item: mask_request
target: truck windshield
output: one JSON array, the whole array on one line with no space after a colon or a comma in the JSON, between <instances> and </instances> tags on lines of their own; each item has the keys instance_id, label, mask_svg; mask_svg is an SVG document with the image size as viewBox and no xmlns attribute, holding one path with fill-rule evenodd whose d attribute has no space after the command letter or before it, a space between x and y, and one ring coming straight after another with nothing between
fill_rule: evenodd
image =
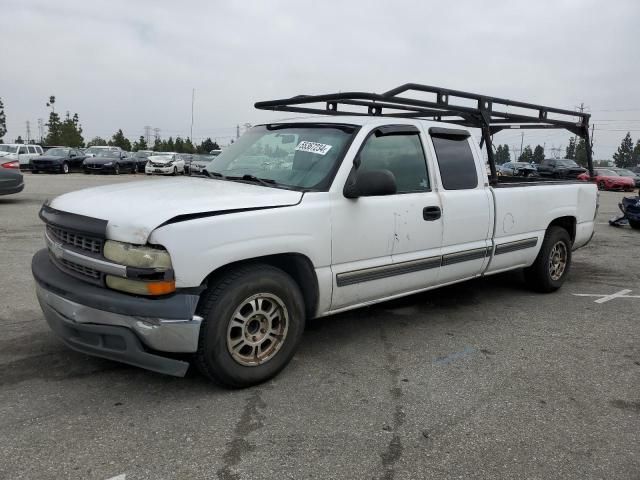
<instances>
[{"instance_id":1,"label":"truck windshield","mask_svg":"<svg viewBox=\"0 0 640 480\"><path fill-rule=\"evenodd\" d=\"M252 128L235 143L223 150L208 166L208 172L233 178L252 177L274 182L274 186L279 186L297 189L319 189L328 188L350 141L357 128L351 125L321 124L289 124L287 125L263 125Z\"/></svg>"}]
</instances>

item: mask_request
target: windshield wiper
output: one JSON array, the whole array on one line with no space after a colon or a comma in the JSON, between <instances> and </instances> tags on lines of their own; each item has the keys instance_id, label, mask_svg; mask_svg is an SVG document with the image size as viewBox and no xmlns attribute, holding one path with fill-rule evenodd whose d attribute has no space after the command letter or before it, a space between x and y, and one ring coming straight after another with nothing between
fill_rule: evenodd
<instances>
[{"instance_id":1,"label":"windshield wiper","mask_svg":"<svg viewBox=\"0 0 640 480\"><path fill-rule=\"evenodd\" d=\"M218 172L213 171L209 171L205 169L198 173L204 173L210 178L218 178L225 179L228 177L226 177L222 174Z\"/></svg>"},{"instance_id":2,"label":"windshield wiper","mask_svg":"<svg viewBox=\"0 0 640 480\"><path fill-rule=\"evenodd\" d=\"M240 177L226 177L227 179L232 180L244 180L253 182L258 183L262 185L267 187L271 187L278 184L275 180L263 178L259 178L250 174L246 174Z\"/></svg>"}]
</instances>

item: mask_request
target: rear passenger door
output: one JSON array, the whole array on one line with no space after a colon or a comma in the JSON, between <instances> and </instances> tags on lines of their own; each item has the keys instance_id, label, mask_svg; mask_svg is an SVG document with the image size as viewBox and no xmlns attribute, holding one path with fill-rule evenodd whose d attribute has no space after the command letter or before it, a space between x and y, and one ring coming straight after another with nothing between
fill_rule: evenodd
<instances>
[{"instance_id":1,"label":"rear passenger door","mask_svg":"<svg viewBox=\"0 0 640 480\"><path fill-rule=\"evenodd\" d=\"M334 280L332 306L334 310L436 285L440 262L440 247L442 239L442 223L439 198L432 188L432 175L427 168L422 136L417 128L411 125L386 125L374 129L365 140L357 156L351 175L367 170L388 170L394 175L397 186L396 194L381 196L362 196L355 199L345 198L342 191L332 204L332 271Z\"/></svg>"},{"instance_id":2,"label":"rear passenger door","mask_svg":"<svg viewBox=\"0 0 640 480\"><path fill-rule=\"evenodd\" d=\"M490 254L493 220L493 214L490 190L485 182L485 177L481 172L482 162L474 156L474 149L469 132L465 130L450 129L431 127L429 131L434 149L442 188L439 193L442 205L443 227L442 262L439 278L439 284L479 275Z\"/></svg>"}]
</instances>

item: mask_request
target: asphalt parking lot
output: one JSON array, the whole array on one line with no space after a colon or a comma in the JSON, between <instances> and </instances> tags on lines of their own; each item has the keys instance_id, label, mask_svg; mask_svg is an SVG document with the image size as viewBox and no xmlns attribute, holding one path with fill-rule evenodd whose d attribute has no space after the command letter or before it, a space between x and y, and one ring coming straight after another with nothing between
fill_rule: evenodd
<instances>
[{"instance_id":1,"label":"asphalt parking lot","mask_svg":"<svg viewBox=\"0 0 640 480\"><path fill-rule=\"evenodd\" d=\"M255 388L231 392L212 385L194 371L185 378L168 377L69 351L49 332L36 300L30 270L30 257L43 246L42 229L37 213L44 199L88 186L136 180L135 176L25 175L27 186L21 194L0 198L0 266L2 277L0 325L0 478L13 479L153 479L196 478L242 479L274 478L417 479L425 478L640 479L640 232L606 225L623 193L602 193L596 236L590 245L576 252L568 281L559 292L549 295L533 294L525 288L518 273L481 279L313 322L306 330L300 349L291 364L273 381ZM137 180L156 180L138 175Z\"/></svg>"}]
</instances>

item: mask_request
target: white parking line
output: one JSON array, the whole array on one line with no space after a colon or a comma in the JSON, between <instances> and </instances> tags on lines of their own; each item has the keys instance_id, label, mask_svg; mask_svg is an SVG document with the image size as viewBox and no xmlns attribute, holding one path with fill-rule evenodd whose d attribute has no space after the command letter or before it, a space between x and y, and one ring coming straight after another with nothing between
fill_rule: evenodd
<instances>
[{"instance_id":1,"label":"white parking line","mask_svg":"<svg viewBox=\"0 0 640 480\"><path fill-rule=\"evenodd\" d=\"M640 299L640 295L626 295L633 290L628 289L624 289L612 294L573 294L574 296L593 297L601 297L593 302L601 304L613 300L617 298L631 298Z\"/></svg>"},{"instance_id":2,"label":"white parking line","mask_svg":"<svg viewBox=\"0 0 640 480\"><path fill-rule=\"evenodd\" d=\"M126 474L122 474L115 476L108 479L106 480L126 480Z\"/></svg>"}]
</instances>

